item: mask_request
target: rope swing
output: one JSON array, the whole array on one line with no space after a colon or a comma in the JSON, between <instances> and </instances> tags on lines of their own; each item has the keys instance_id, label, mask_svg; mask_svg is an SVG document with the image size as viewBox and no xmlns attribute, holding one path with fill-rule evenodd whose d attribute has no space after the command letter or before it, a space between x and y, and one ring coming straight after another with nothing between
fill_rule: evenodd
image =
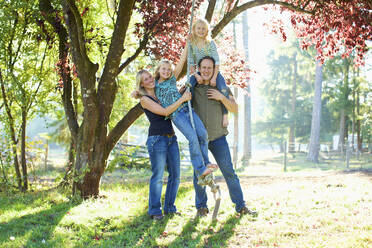
<instances>
[{"instance_id":1,"label":"rope swing","mask_svg":"<svg viewBox=\"0 0 372 248\"><path fill-rule=\"evenodd\" d=\"M219 210L221 199L221 193L219 185L217 185L214 179L213 173L211 173L203 177L198 177L198 184L201 186L209 186L213 195L215 201L215 205L212 217L212 220L216 220L217 215ZM192 30L192 26L194 14L195 4L195 0L192 1L192 6L189 30L189 35L191 34ZM191 88L190 79L190 65L187 61L187 82L186 80L187 91L190 92L190 86ZM193 118L191 104L191 100L188 101L188 106L190 118L191 123L194 130L196 132L195 124ZM188 51L189 53L191 50L191 46L190 41L187 41ZM204 165L204 159L202 157Z\"/></svg>"}]
</instances>

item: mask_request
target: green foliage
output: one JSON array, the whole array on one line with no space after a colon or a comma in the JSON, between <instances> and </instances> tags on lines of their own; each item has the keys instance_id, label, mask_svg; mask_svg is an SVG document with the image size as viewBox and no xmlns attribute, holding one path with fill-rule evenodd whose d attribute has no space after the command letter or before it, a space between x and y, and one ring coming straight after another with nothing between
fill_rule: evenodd
<instances>
[{"instance_id":1,"label":"green foliage","mask_svg":"<svg viewBox=\"0 0 372 248\"><path fill-rule=\"evenodd\" d=\"M113 150L112 155L113 159L109 161L106 171L112 171L118 168L122 168L129 169L133 168L138 169L146 168L147 169L151 168L149 159L147 151L145 147L137 146L133 146L125 145L127 146L120 145L116 145L117 148Z\"/></svg>"}]
</instances>

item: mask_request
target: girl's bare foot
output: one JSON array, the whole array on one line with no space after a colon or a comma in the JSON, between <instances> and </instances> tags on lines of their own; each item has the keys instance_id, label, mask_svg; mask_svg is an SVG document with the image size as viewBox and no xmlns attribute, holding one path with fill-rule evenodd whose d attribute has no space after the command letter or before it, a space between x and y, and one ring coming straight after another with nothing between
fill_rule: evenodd
<instances>
[{"instance_id":1,"label":"girl's bare foot","mask_svg":"<svg viewBox=\"0 0 372 248\"><path fill-rule=\"evenodd\" d=\"M207 167L201 176L203 177L207 176L207 175L212 173L213 171L214 170Z\"/></svg>"},{"instance_id":2,"label":"girl's bare foot","mask_svg":"<svg viewBox=\"0 0 372 248\"><path fill-rule=\"evenodd\" d=\"M214 171L218 169L219 168L217 164L210 164L212 163L208 164L207 163L206 167L213 170Z\"/></svg>"}]
</instances>

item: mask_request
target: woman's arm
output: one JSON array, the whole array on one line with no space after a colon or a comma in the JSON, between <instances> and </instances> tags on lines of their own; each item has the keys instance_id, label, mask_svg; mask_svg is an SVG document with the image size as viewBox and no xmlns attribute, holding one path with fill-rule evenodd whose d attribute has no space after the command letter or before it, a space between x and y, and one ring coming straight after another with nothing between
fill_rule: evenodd
<instances>
[{"instance_id":1,"label":"woman's arm","mask_svg":"<svg viewBox=\"0 0 372 248\"><path fill-rule=\"evenodd\" d=\"M176 66L174 70L174 75L177 79L180 74L182 70L184 64L186 60L188 51L188 46L186 42L186 45L182 53L179 61Z\"/></svg>"},{"instance_id":2,"label":"woman's arm","mask_svg":"<svg viewBox=\"0 0 372 248\"><path fill-rule=\"evenodd\" d=\"M155 102L149 98L145 96L142 96L140 100L141 106L145 109L149 110L153 113L163 116L167 116L173 113L182 103L187 101L191 99L191 93L189 92L185 92L180 99L179 99L168 107L164 108L159 104Z\"/></svg>"}]
</instances>

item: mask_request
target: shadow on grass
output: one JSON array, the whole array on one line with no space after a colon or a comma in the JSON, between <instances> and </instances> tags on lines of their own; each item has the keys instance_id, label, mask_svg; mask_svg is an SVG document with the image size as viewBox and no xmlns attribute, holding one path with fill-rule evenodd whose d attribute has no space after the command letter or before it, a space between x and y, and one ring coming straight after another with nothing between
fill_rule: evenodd
<instances>
[{"instance_id":1,"label":"shadow on grass","mask_svg":"<svg viewBox=\"0 0 372 248\"><path fill-rule=\"evenodd\" d=\"M196 217L197 218L191 220L184 226L182 231L180 235L168 246L171 247L226 247L228 242L229 238L233 236L235 231L234 228L240 223L240 218L235 215L231 215L226 221L225 223L221 223L220 227L216 231L215 228L218 222L214 221L207 227L208 228L201 231L197 229L198 223L200 222L200 218Z\"/></svg>"},{"instance_id":2,"label":"shadow on grass","mask_svg":"<svg viewBox=\"0 0 372 248\"><path fill-rule=\"evenodd\" d=\"M49 209L30 214L25 215L18 218L14 218L6 223L0 223L1 234L0 235L0 246L5 247L7 246L6 242L10 240L10 237L14 236L16 243L17 237L27 236L30 231L29 238L25 244L20 247L38 247L42 246L47 247L53 247L57 244L50 239L55 228L61 220L71 208L75 206L80 204L80 202L72 203L74 202L62 202L64 203L55 204L51 203L52 205Z\"/></svg>"},{"instance_id":3,"label":"shadow on grass","mask_svg":"<svg viewBox=\"0 0 372 248\"><path fill-rule=\"evenodd\" d=\"M33 205L35 201L44 201L41 199L46 198L48 198L43 196L45 196L52 191L56 189L52 188L47 188L45 189L36 191L36 192L29 191L25 192L18 192L10 196L8 196L4 193L0 194L1 201L0 202L0 213L10 210L19 211Z\"/></svg>"},{"instance_id":4,"label":"shadow on grass","mask_svg":"<svg viewBox=\"0 0 372 248\"><path fill-rule=\"evenodd\" d=\"M158 247L156 238L164 237L165 233L164 232L168 222L173 217L165 216L161 221L152 220L147 213L147 206L141 209L133 216L131 216L129 220L120 223L120 227L110 228L104 230L99 240L95 240L92 236L90 240L83 240L85 247ZM178 193L179 196L186 196L189 191L193 190L193 188L189 186L180 186ZM78 245L74 247L83 247Z\"/></svg>"}]
</instances>

